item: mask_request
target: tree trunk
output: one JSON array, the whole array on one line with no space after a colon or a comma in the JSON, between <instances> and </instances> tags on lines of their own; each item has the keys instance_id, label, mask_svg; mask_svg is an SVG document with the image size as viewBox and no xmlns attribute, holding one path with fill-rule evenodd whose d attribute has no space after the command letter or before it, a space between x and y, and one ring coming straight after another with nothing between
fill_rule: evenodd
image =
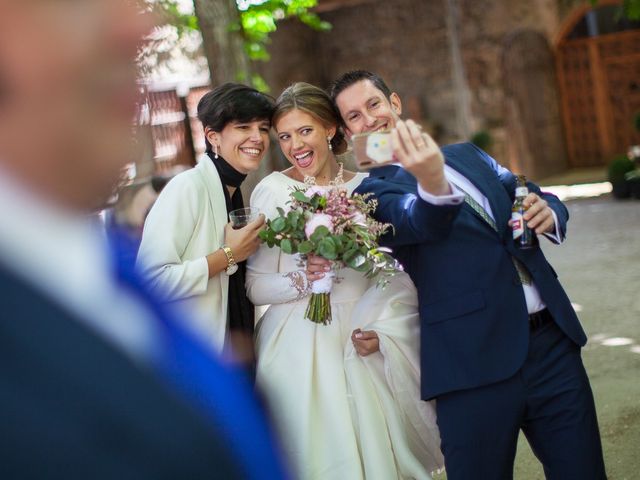
<instances>
[{"instance_id":1,"label":"tree trunk","mask_svg":"<svg viewBox=\"0 0 640 480\"><path fill-rule=\"evenodd\" d=\"M209 68L212 86L217 86L223 83L233 81L239 81L250 85L251 79L249 60L244 50L242 31L231 31L231 25L239 25L239 15L236 0L193 0L195 9L203 39L203 45Z\"/></svg>"},{"instance_id":2,"label":"tree trunk","mask_svg":"<svg viewBox=\"0 0 640 480\"><path fill-rule=\"evenodd\" d=\"M446 0L447 14L446 22L449 40L450 53L452 64L452 80L455 93L456 125L456 134L459 140L466 141L470 138L472 131L471 96L467 81L465 68L462 57L458 32L459 18L459 9L457 0Z\"/></svg>"}]
</instances>

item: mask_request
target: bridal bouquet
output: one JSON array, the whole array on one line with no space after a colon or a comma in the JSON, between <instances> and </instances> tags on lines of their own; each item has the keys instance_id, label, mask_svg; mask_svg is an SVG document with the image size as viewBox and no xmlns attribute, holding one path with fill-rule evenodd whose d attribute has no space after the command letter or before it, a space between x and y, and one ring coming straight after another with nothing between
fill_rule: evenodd
<instances>
[{"instance_id":1,"label":"bridal bouquet","mask_svg":"<svg viewBox=\"0 0 640 480\"><path fill-rule=\"evenodd\" d=\"M349 196L347 190L338 186L327 186L308 185L304 188L294 188L291 192L288 211L278 207L278 216L267 221L267 227L260 232L260 239L270 247L278 246L285 254L300 254L304 260L309 253L319 256L331 261L335 267L348 267L364 273L367 278L372 278L382 273L377 283L384 287L389 277L402 268L390 254L390 250L378 246L378 239L391 225L375 221L371 215L377 205L377 201L367 198L370 196L355 194ZM313 282L311 287L312 293L304 316L313 322L327 324L331 322L330 294L335 274L333 270L326 274L324 278Z\"/></svg>"}]
</instances>

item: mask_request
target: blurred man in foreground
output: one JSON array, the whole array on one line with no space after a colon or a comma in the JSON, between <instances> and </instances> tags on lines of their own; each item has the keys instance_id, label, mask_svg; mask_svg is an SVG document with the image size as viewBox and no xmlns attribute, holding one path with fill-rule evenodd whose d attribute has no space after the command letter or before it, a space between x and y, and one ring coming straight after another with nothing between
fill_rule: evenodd
<instances>
[{"instance_id":1,"label":"blurred man in foreground","mask_svg":"<svg viewBox=\"0 0 640 480\"><path fill-rule=\"evenodd\" d=\"M136 92L136 74L133 62L141 37L152 27L149 19L138 11L132 0L0 0L0 306L0 478L52 478L113 479L284 478L267 426L245 380L215 361L174 324L168 313L157 305L127 265L108 254L101 236L85 221L87 214L105 201L128 158L128 144Z\"/></svg>"}]
</instances>

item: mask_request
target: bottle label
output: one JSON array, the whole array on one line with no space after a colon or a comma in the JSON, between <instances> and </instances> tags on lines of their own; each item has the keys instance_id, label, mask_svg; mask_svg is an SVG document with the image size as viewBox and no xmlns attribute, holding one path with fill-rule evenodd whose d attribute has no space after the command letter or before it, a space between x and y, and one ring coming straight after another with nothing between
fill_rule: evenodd
<instances>
[{"instance_id":1,"label":"bottle label","mask_svg":"<svg viewBox=\"0 0 640 480\"><path fill-rule=\"evenodd\" d=\"M512 212L512 223L513 239L516 239L523 235L524 231L524 223L525 221L521 212Z\"/></svg>"},{"instance_id":2,"label":"bottle label","mask_svg":"<svg viewBox=\"0 0 640 480\"><path fill-rule=\"evenodd\" d=\"M518 197L525 197L529 194L528 189L525 185L525 187L517 187L515 191L515 196Z\"/></svg>"}]
</instances>

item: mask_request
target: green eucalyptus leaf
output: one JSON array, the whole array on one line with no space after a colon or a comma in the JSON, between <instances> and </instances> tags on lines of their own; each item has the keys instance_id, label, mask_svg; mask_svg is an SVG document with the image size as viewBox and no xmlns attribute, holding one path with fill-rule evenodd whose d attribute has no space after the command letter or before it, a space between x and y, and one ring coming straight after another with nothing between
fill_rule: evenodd
<instances>
[{"instance_id":1,"label":"green eucalyptus leaf","mask_svg":"<svg viewBox=\"0 0 640 480\"><path fill-rule=\"evenodd\" d=\"M311 203L309 198L305 196L304 192L300 191L295 191L292 195L293 198L299 202L308 204Z\"/></svg>"},{"instance_id":2,"label":"green eucalyptus leaf","mask_svg":"<svg viewBox=\"0 0 640 480\"><path fill-rule=\"evenodd\" d=\"M282 217L278 217L274 219L273 219L271 223L271 228L272 228L274 232L279 233L283 231L287 226L286 218Z\"/></svg>"},{"instance_id":3,"label":"green eucalyptus leaf","mask_svg":"<svg viewBox=\"0 0 640 480\"><path fill-rule=\"evenodd\" d=\"M275 242L275 237L276 233L271 229L265 231L268 233L266 235L267 240L273 242Z\"/></svg>"},{"instance_id":4,"label":"green eucalyptus leaf","mask_svg":"<svg viewBox=\"0 0 640 480\"><path fill-rule=\"evenodd\" d=\"M310 238L313 242L317 243L318 242L324 238L330 233L327 227L326 227L322 225L315 229Z\"/></svg>"},{"instance_id":5,"label":"green eucalyptus leaf","mask_svg":"<svg viewBox=\"0 0 640 480\"><path fill-rule=\"evenodd\" d=\"M353 248L350 249L345 251L344 255L343 256L343 261L348 264L351 260L353 260L355 256L359 253L357 249Z\"/></svg>"},{"instance_id":6,"label":"green eucalyptus leaf","mask_svg":"<svg viewBox=\"0 0 640 480\"><path fill-rule=\"evenodd\" d=\"M314 245L312 242L308 241L304 241L299 244L298 248L298 252L302 254L307 254L313 251L314 249Z\"/></svg>"},{"instance_id":7,"label":"green eucalyptus leaf","mask_svg":"<svg viewBox=\"0 0 640 480\"><path fill-rule=\"evenodd\" d=\"M291 226L294 230L298 228L298 223L301 217L299 213L295 211L290 211L287 216L288 221Z\"/></svg>"},{"instance_id":8,"label":"green eucalyptus leaf","mask_svg":"<svg viewBox=\"0 0 640 480\"><path fill-rule=\"evenodd\" d=\"M325 258L329 260L335 260L337 257L336 247L333 241L329 238L323 238L319 243L318 248L319 254Z\"/></svg>"},{"instance_id":9,"label":"green eucalyptus leaf","mask_svg":"<svg viewBox=\"0 0 640 480\"><path fill-rule=\"evenodd\" d=\"M368 272L372 267L371 262L365 258L364 257L362 264L358 266L354 267L355 270L361 272Z\"/></svg>"},{"instance_id":10,"label":"green eucalyptus leaf","mask_svg":"<svg viewBox=\"0 0 640 480\"><path fill-rule=\"evenodd\" d=\"M356 252L349 260L344 262L349 266L349 267L357 270L363 266L366 262L366 257L359 252L356 251Z\"/></svg>"},{"instance_id":11,"label":"green eucalyptus leaf","mask_svg":"<svg viewBox=\"0 0 640 480\"><path fill-rule=\"evenodd\" d=\"M293 246L291 240L287 239L283 239L280 244L280 247L283 252L287 254L292 254L293 252Z\"/></svg>"}]
</instances>

